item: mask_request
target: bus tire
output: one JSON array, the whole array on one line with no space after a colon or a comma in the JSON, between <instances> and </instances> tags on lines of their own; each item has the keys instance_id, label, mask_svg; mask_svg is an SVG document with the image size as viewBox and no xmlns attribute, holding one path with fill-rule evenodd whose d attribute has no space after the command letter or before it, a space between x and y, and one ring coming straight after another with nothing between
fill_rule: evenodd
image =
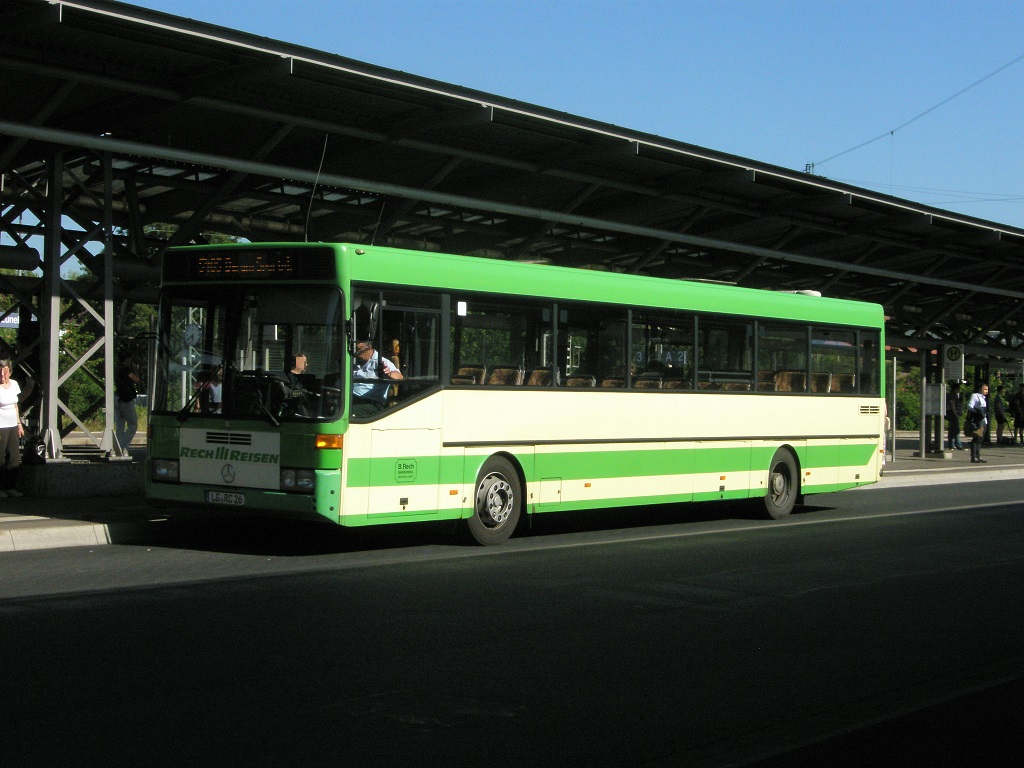
<instances>
[{"instance_id":1,"label":"bus tire","mask_svg":"<svg viewBox=\"0 0 1024 768\"><path fill-rule=\"evenodd\" d=\"M481 545L492 545L504 542L513 534L519 522L523 502L520 478L517 471L507 459L499 456L492 456L486 461L479 474L475 489L473 515L466 520L466 528L472 540Z\"/></svg>"},{"instance_id":2,"label":"bus tire","mask_svg":"<svg viewBox=\"0 0 1024 768\"><path fill-rule=\"evenodd\" d=\"M788 449L780 448L775 453L769 466L767 491L763 499L762 513L768 519L778 520L786 517L791 513L799 494L799 476L796 462L792 454Z\"/></svg>"}]
</instances>

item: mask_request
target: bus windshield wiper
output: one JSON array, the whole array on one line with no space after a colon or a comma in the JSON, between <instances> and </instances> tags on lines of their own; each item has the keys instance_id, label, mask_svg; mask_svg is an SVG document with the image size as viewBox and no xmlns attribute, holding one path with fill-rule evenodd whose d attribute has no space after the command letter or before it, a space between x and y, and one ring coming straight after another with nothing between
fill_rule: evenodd
<instances>
[{"instance_id":1,"label":"bus windshield wiper","mask_svg":"<svg viewBox=\"0 0 1024 768\"><path fill-rule=\"evenodd\" d=\"M275 427L280 427L280 421L267 406L264 402L258 382L251 381L232 363L225 362L225 370L229 371L233 374L232 383L232 392L237 384L241 382L255 395L255 402L258 409Z\"/></svg>"}]
</instances>

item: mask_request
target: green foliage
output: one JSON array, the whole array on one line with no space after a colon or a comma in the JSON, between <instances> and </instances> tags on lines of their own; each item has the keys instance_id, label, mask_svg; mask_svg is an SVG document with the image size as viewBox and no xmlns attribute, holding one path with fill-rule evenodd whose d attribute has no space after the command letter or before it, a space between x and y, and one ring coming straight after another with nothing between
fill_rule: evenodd
<instances>
[{"instance_id":1,"label":"green foliage","mask_svg":"<svg viewBox=\"0 0 1024 768\"><path fill-rule=\"evenodd\" d=\"M58 394L60 398L77 417L83 418L88 416L103 404L104 392L103 359L95 356L78 367L60 386ZM58 357L58 371L62 377L76 365L95 342L96 334L88 322L79 317L74 317L62 323L61 348Z\"/></svg>"},{"instance_id":2,"label":"green foliage","mask_svg":"<svg viewBox=\"0 0 1024 768\"><path fill-rule=\"evenodd\" d=\"M885 369L887 414L893 421L893 428L900 430L918 430L920 422L920 372L918 367L897 363L895 386L893 380L893 361L886 361Z\"/></svg>"},{"instance_id":3,"label":"green foliage","mask_svg":"<svg viewBox=\"0 0 1024 768\"><path fill-rule=\"evenodd\" d=\"M896 429L905 429L915 431L921 430L921 385L915 388L911 388L897 384L896 389Z\"/></svg>"}]
</instances>

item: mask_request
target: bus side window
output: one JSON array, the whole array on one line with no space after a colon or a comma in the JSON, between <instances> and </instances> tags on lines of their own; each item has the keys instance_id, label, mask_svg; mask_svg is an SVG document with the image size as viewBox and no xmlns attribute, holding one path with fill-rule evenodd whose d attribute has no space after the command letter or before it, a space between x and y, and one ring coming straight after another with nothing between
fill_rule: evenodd
<instances>
[{"instance_id":1,"label":"bus side window","mask_svg":"<svg viewBox=\"0 0 1024 768\"><path fill-rule=\"evenodd\" d=\"M855 331L813 327L811 338L812 355L811 360L811 392L819 394L848 393L852 391L857 369L857 347Z\"/></svg>"},{"instance_id":2,"label":"bus side window","mask_svg":"<svg viewBox=\"0 0 1024 768\"><path fill-rule=\"evenodd\" d=\"M480 383L516 386L523 384L526 379L526 373L550 365L551 306L528 301L518 302L496 297L482 296L453 301L450 344L451 354L451 383L463 385ZM510 369L515 374L505 375Z\"/></svg>"},{"instance_id":3,"label":"bus side window","mask_svg":"<svg viewBox=\"0 0 1024 768\"><path fill-rule=\"evenodd\" d=\"M631 373L633 388L691 390L693 386L694 336L694 315L687 313L650 315L634 311L632 332Z\"/></svg>"},{"instance_id":4,"label":"bus side window","mask_svg":"<svg viewBox=\"0 0 1024 768\"><path fill-rule=\"evenodd\" d=\"M558 375L556 380L559 386L596 387L600 381L604 387L623 386L609 382L624 382L627 358L626 341L627 317L624 309L596 306L581 306L569 304L559 304L557 332L560 346L556 356Z\"/></svg>"},{"instance_id":5,"label":"bus side window","mask_svg":"<svg viewBox=\"0 0 1024 768\"><path fill-rule=\"evenodd\" d=\"M760 321L758 325L757 391L804 391L806 387L808 337L806 325L782 321Z\"/></svg>"},{"instance_id":6,"label":"bus side window","mask_svg":"<svg viewBox=\"0 0 1024 768\"><path fill-rule=\"evenodd\" d=\"M860 340L860 376L858 377L859 391L861 395L878 395L881 389L880 384L881 380L880 371L880 336L878 331L868 330L860 330L859 334Z\"/></svg>"},{"instance_id":7,"label":"bus side window","mask_svg":"<svg viewBox=\"0 0 1024 768\"><path fill-rule=\"evenodd\" d=\"M753 323L749 321L698 317L698 385L705 388L732 391L746 391L751 389L753 365Z\"/></svg>"},{"instance_id":8,"label":"bus side window","mask_svg":"<svg viewBox=\"0 0 1024 768\"><path fill-rule=\"evenodd\" d=\"M438 385L440 381L440 294L411 292L385 291L382 297L383 310L380 318L379 339L376 343L380 354L399 369L403 378L391 385L388 395L389 404L394 405Z\"/></svg>"}]
</instances>

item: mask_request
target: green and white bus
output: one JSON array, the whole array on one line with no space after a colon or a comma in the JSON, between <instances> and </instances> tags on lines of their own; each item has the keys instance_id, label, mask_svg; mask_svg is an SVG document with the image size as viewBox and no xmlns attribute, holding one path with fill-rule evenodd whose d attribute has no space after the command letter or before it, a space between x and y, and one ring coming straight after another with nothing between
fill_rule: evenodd
<instances>
[{"instance_id":1,"label":"green and white bus","mask_svg":"<svg viewBox=\"0 0 1024 768\"><path fill-rule=\"evenodd\" d=\"M742 500L771 519L787 516L802 496L876 483L883 463L883 311L878 305L805 295L352 244L233 244L172 249L164 257L146 489L150 498L325 520L345 526L460 519L473 539L485 545L503 542L530 515L550 512L719 499ZM377 408L364 409L352 393L357 350L364 362L375 349L370 377ZM291 373L295 355L305 355L306 370ZM383 377L393 364L402 376Z\"/></svg>"}]
</instances>

